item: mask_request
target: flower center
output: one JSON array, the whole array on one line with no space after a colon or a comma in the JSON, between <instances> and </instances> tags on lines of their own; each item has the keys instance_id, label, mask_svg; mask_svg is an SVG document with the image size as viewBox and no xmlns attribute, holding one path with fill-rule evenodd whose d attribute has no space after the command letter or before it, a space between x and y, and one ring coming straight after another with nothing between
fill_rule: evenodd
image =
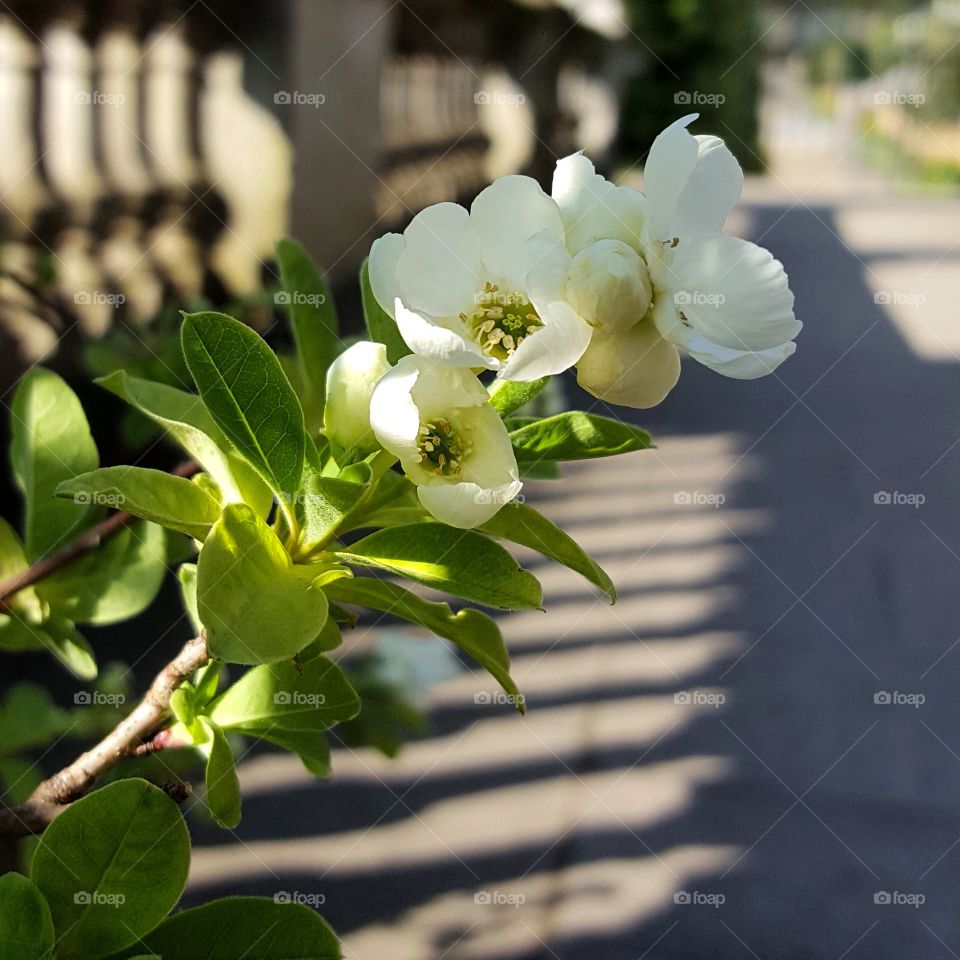
<instances>
[{"instance_id":1,"label":"flower center","mask_svg":"<svg viewBox=\"0 0 960 960\"><path fill-rule=\"evenodd\" d=\"M502 292L496 284L487 282L482 292L476 296L477 308L468 316L462 313L459 318L469 326L473 336L485 354L504 360L516 350L527 336L535 332L543 323L529 299L521 293Z\"/></svg>"},{"instance_id":2,"label":"flower center","mask_svg":"<svg viewBox=\"0 0 960 960\"><path fill-rule=\"evenodd\" d=\"M437 474L444 477L456 476L460 471L463 459L470 451L470 445L455 434L449 420L442 418L421 426L418 448L423 458L423 465Z\"/></svg>"}]
</instances>

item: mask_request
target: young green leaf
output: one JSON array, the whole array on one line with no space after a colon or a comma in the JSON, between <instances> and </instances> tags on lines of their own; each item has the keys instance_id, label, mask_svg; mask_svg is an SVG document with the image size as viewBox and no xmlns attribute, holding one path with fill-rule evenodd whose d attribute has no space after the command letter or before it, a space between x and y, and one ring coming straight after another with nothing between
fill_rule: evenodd
<instances>
[{"instance_id":1,"label":"young green leaf","mask_svg":"<svg viewBox=\"0 0 960 960\"><path fill-rule=\"evenodd\" d=\"M300 493L297 497L296 514L300 528L299 548L304 552L326 541L369 491L369 483L358 483L342 479L322 476L311 467L306 468Z\"/></svg>"},{"instance_id":2,"label":"young green leaf","mask_svg":"<svg viewBox=\"0 0 960 960\"><path fill-rule=\"evenodd\" d=\"M290 239L281 239L275 247L283 291L281 298L288 314L296 346L299 376L303 392L302 400L311 435L322 427L326 371L343 346L339 337L339 326L333 300L328 294L323 278L303 246Z\"/></svg>"},{"instance_id":3,"label":"young green leaf","mask_svg":"<svg viewBox=\"0 0 960 960\"><path fill-rule=\"evenodd\" d=\"M529 382L516 382L497 379L492 385L490 391L490 402L503 419L507 417L538 395L546 386L551 378L545 377Z\"/></svg>"},{"instance_id":4,"label":"young green leaf","mask_svg":"<svg viewBox=\"0 0 960 960\"><path fill-rule=\"evenodd\" d=\"M197 578L198 613L207 633L208 648L213 657L235 663L256 664L291 657L314 639L326 623L328 607L325 594L311 584L316 572L305 566L295 566L272 530L245 505L233 504L228 506L212 529L199 555Z\"/></svg>"},{"instance_id":5,"label":"young green leaf","mask_svg":"<svg viewBox=\"0 0 960 960\"><path fill-rule=\"evenodd\" d=\"M178 569L177 574L181 592L181 596L185 610L189 618L195 634L199 634L202 627L199 615L197 600L197 565L192 563L183 563Z\"/></svg>"},{"instance_id":6,"label":"young green leaf","mask_svg":"<svg viewBox=\"0 0 960 960\"><path fill-rule=\"evenodd\" d=\"M56 495L94 503L104 503L202 541L220 513L220 505L197 484L183 478L158 470L129 466L117 466L97 470L77 476L60 484Z\"/></svg>"},{"instance_id":7,"label":"young green leaf","mask_svg":"<svg viewBox=\"0 0 960 960\"><path fill-rule=\"evenodd\" d=\"M32 562L69 543L81 529L95 521L102 511L86 503L74 503L55 499L54 492L59 482L98 467L98 455L85 414L76 395L58 375L36 366L21 379L13 397L11 459L15 480L25 499L25 538L27 558Z\"/></svg>"},{"instance_id":8,"label":"young green leaf","mask_svg":"<svg viewBox=\"0 0 960 960\"><path fill-rule=\"evenodd\" d=\"M500 630L494 619L477 610L466 608L454 613L448 604L428 601L392 582L365 577L340 579L324 588L332 600L372 608L422 626L437 635L453 642L490 673L493 677L513 699L522 713L524 707L518 689L510 674L510 658Z\"/></svg>"},{"instance_id":9,"label":"young green leaf","mask_svg":"<svg viewBox=\"0 0 960 960\"><path fill-rule=\"evenodd\" d=\"M96 381L162 427L171 439L180 444L188 454L203 466L220 488L227 502L246 502L264 517L272 504L272 493L258 474L232 450L230 443L207 411L200 397L168 385L132 377L121 370Z\"/></svg>"},{"instance_id":10,"label":"young green leaf","mask_svg":"<svg viewBox=\"0 0 960 960\"><path fill-rule=\"evenodd\" d=\"M647 432L630 424L582 412L573 411L563 413L525 425L511 432L510 436L518 461L561 460L577 460L611 456L651 448L652 440Z\"/></svg>"},{"instance_id":11,"label":"young green leaf","mask_svg":"<svg viewBox=\"0 0 960 960\"><path fill-rule=\"evenodd\" d=\"M386 346L388 362L393 366L400 358L412 353L401 335L394 319L382 308L374 295L369 278L368 260L361 265L360 278L363 311L369 338Z\"/></svg>"},{"instance_id":12,"label":"young green leaf","mask_svg":"<svg viewBox=\"0 0 960 960\"><path fill-rule=\"evenodd\" d=\"M330 774L330 747L324 732L312 730L289 730L281 728L272 728L258 733L257 738L270 743L284 750L297 754L306 769L316 778L327 778Z\"/></svg>"},{"instance_id":13,"label":"young green leaf","mask_svg":"<svg viewBox=\"0 0 960 960\"><path fill-rule=\"evenodd\" d=\"M175 803L160 790L143 780L133 779L114 782L71 804L44 832L33 858L30 875L49 904L58 939L58 958L101 956L126 948L151 931L174 906L184 889L189 865L190 839L181 814Z\"/></svg>"},{"instance_id":14,"label":"young green leaf","mask_svg":"<svg viewBox=\"0 0 960 960\"><path fill-rule=\"evenodd\" d=\"M27 570L29 566L22 541L14 529L0 517L0 580L5 580ZM18 590L8 601L10 608L23 613L31 619L37 621L42 618L42 609L33 586ZM0 646L4 646L1 639Z\"/></svg>"},{"instance_id":15,"label":"young green leaf","mask_svg":"<svg viewBox=\"0 0 960 960\"><path fill-rule=\"evenodd\" d=\"M277 357L257 333L243 324L223 314L206 312L185 315L181 335L185 359L205 406L222 431L278 496L291 500L299 489L307 441L302 409Z\"/></svg>"},{"instance_id":16,"label":"young green leaf","mask_svg":"<svg viewBox=\"0 0 960 960\"><path fill-rule=\"evenodd\" d=\"M0 960L50 960L53 955L55 936L53 923L48 905L37 886L28 878L18 873L11 872L0 877Z\"/></svg>"},{"instance_id":17,"label":"young green leaf","mask_svg":"<svg viewBox=\"0 0 960 960\"><path fill-rule=\"evenodd\" d=\"M210 719L224 729L255 736L283 730L302 731L322 731L355 715L361 707L356 693L340 668L326 657L319 656L299 665L289 661L265 665L251 669L216 700L209 711Z\"/></svg>"},{"instance_id":18,"label":"young green leaf","mask_svg":"<svg viewBox=\"0 0 960 960\"><path fill-rule=\"evenodd\" d=\"M40 627L36 628L36 636L40 641L66 669L79 679L84 680L94 679L98 673L97 663L92 649L89 643L76 629L73 623L68 620L57 617L49 617Z\"/></svg>"},{"instance_id":19,"label":"young green leaf","mask_svg":"<svg viewBox=\"0 0 960 960\"><path fill-rule=\"evenodd\" d=\"M160 588L166 569L167 548L164 530L155 524L139 521L129 525L106 541L104 545L41 581L36 588L38 596L49 605L53 612L76 622L103 625L121 621L137 615L150 605Z\"/></svg>"},{"instance_id":20,"label":"young green leaf","mask_svg":"<svg viewBox=\"0 0 960 960\"><path fill-rule=\"evenodd\" d=\"M205 776L206 799L212 817L217 824L228 829L233 829L239 824L241 817L241 792L233 752L222 728L205 717L201 717L200 722L209 739L202 747L207 756Z\"/></svg>"},{"instance_id":21,"label":"young green leaf","mask_svg":"<svg viewBox=\"0 0 960 960\"><path fill-rule=\"evenodd\" d=\"M494 517L479 528L484 532L530 548L579 573L609 597L611 604L616 602L616 590L610 578L594 560L568 535L551 521L527 504L514 501L503 506Z\"/></svg>"},{"instance_id":22,"label":"young green leaf","mask_svg":"<svg viewBox=\"0 0 960 960\"><path fill-rule=\"evenodd\" d=\"M375 532L337 553L337 557L348 564L380 568L450 594L491 607L507 609L536 609L542 606L542 590L536 577L521 568L505 549L484 535L434 522L392 527Z\"/></svg>"},{"instance_id":23,"label":"young green leaf","mask_svg":"<svg viewBox=\"0 0 960 960\"><path fill-rule=\"evenodd\" d=\"M160 957L180 960L331 960L341 960L342 954L335 934L316 912L300 904L250 897L231 897L179 912L166 920L137 947L141 952L144 947Z\"/></svg>"}]
</instances>

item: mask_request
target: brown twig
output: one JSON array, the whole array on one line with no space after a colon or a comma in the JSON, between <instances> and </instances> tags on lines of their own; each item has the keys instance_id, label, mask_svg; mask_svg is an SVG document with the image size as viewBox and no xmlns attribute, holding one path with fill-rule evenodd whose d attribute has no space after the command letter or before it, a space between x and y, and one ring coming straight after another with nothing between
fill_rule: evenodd
<instances>
[{"instance_id":1,"label":"brown twig","mask_svg":"<svg viewBox=\"0 0 960 960\"><path fill-rule=\"evenodd\" d=\"M0 613L7 613L11 610L10 599L19 591L36 583L96 549L107 539L133 522L136 518L124 510L112 514L89 530L82 534L62 549L40 559L24 570L0 582ZM199 464L191 460L181 464L171 472L176 476L187 477L200 470Z\"/></svg>"},{"instance_id":2,"label":"brown twig","mask_svg":"<svg viewBox=\"0 0 960 960\"><path fill-rule=\"evenodd\" d=\"M200 635L188 642L176 657L157 675L148 691L133 711L96 745L59 772L41 783L22 805L0 810L0 834L18 836L40 833L71 802L83 795L100 775L109 770L121 760L135 754L142 743L152 737L170 715L170 702L173 692L198 669L210 661L205 634L202 630Z\"/></svg>"}]
</instances>

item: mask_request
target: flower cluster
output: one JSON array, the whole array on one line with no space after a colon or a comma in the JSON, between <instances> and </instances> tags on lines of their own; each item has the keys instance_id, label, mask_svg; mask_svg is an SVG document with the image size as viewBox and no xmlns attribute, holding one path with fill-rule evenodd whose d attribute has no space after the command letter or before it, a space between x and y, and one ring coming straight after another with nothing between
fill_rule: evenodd
<instances>
[{"instance_id":1,"label":"flower cluster","mask_svg":"<svg viewBox=\"0 0 960 960\"><path fill-rule=\"evenodd\" d=\"M483 523L520 490L517 464L503 423L488 404L488 392L477 377L489 371L499 380L528 382L576 368L579 385L600 400L643 409L660 403L679 380L680 351L727 377L750 379L768 374L793 353L799 328L784 268L766 249L722 232L727 217L739 198L744 175L720 138L689 134L694 113L675 122L655 139L645 167L645 193L606 181L580 153L557 162L551 197L533 180L520 175L503 176L480 193L469 208L442 202L420 212L402 234L390 233L375 241L369 259L370 283L380 305L393 319L411 354L389 369L382 346L358 343L339 358L328 378L327 433L345 447L372 450L379 445L397 457L428 512L447 523L467 527Z\"/></svg>"}]
</instances>

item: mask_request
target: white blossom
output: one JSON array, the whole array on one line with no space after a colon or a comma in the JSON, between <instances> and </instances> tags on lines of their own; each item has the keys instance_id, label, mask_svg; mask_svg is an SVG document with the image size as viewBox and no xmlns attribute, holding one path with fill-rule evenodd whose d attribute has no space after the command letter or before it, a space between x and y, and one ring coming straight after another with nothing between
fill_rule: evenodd
<instances>
[{"instance_id":1,"label":"white blossom","mask_svg":"<svg viewBox=\"0 0 960 960\"><path fill-rule=\"evenodd\" d=\"M377 448L378 444L370 423L370 403L374 388L390 367L383 344L366 341L359 341L340 354L328 368L326 380L326 397L324 411L324 434L346 450L369 451Z\"/></svg>"},{"instance_id":2,"label":"white blossom","mask_svg":"<svg viewBox=\"0 0 960 960\"><path fill-rule=\"evenodd\" d=\"M505 425L489 401L487 390L469 369L414 355L404 357L378 382L370 404L370 423L381 446L397 457L407 477L416 484L420 502L437 519L455 527L472 528L485 522L522 489L515 456Z\"/></svg>"}]
</instances>

